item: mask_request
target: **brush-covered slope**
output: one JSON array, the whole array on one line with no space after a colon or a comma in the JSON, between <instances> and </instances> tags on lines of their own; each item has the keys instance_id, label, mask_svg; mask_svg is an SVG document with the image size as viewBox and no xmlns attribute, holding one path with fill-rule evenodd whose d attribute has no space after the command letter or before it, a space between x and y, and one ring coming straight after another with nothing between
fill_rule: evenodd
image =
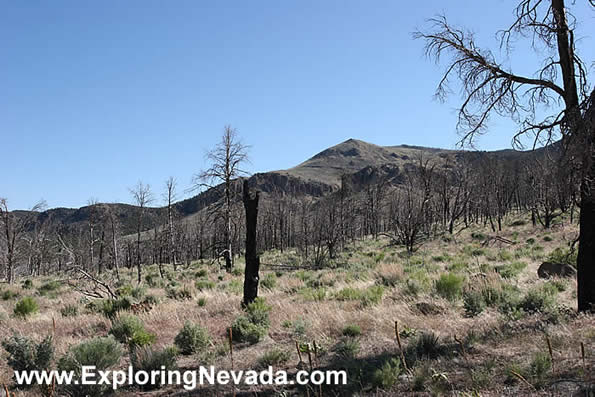
<instances>
[{"instance_id":1,"label":"brush-covered slope","mask_svg":"<svg viewBox=\"0 0 595 397\"><path fill-rule=\"evenodd\" d=\"M294 176L309 181L317 182L332 186L340 185L341 175L355 173L367 167L378 167L388 164L396 166L402 166L416 161L421 153L425 158L430 159L453 152L448 150L409 146L381 146L354 139L351 139L329 148L319 153L295 167L282 171L276 171L276 173Z\"/></svg>"},{"instance_id":2,"label":"brush-covered slope","mask_svg":"<svg viewBox=\"0 0 595 397\"><path fill-rule=\"evenodd\" d=\"M477 156L486 155L514 161L529 153L509 150L490 152L469 152L403 145L397 146L381 146L355 139L351 139L324 150L291 169L254 174L249 179L250 185L265 194L282 194L298 197L308 196L314 198L319 198L335 191L340 185L342 176L346 175L361 187L374 182L383 175L397 181L400 173L407 168L419 164L420 158L432 161L439 161L445 158L451 158L455 161L462 156ZM94 206L86 206L77 209L55 208L38 214L39 219L55 225L76 226L88 222L93 213ZM175 210L180 217L192 220L200 211L221 199L223 191L220 185L192 197L181 201L175 204ZM100 204L105 211L106 206L115 214L121 226L121 231L125 234L134 233L138 207L126 204L112 203L114 204ZM166 222L166 211L164 207L146 208L144 226L145 231ZM241 190L241 180L234 184L236 192Z\"/></svg>"}]
</instances>

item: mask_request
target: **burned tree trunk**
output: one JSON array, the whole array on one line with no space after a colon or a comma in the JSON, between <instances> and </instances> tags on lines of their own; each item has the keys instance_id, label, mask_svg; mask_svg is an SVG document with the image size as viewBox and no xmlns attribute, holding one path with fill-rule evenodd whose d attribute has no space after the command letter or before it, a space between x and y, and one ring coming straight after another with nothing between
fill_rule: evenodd
<instances>
[{"instance_id":1,"label":"burned tree trunk","mask_svg":"<svg viewBox=\"0 0 595 397\"><path fill-rule=\"evenodd\" d=\"M591 164L589 168L589 175L583 179L581 189L580 224L579 251L578 249L577 267L578 271L577 280L577 285L578 311L595 311L595 231L593 226L595 222L595 184L591 178L595 178L595 165ZM595 161L595 153L593 153L591 161Z\"/></svg>"},{"instance_id":2,"label":"burned tree trunk","mask_svg":"<svg viewBox=\"0 0 595 397\"><path fill-rule=\"evenodd\" d=\"M247 180L244 180L243 187L243 200L246 217L246 231L245 254L245 270L244 291L243 304L248 305L254 301L258 294L259 273L260 259L257 254L256 237L258 210L259 193L257 192L253 195L250 194Z\"/></svg>"},{"instance_id":3,"label":"burned tree trunk","mask_svg":"<svg viewBox=\"0 0 595 397\"><path fill-rule=\"evenodd\" d=\"M582 177L581 190L580 213L580 224L579 245L577 263L577 288L578 310L583 312L590 311L595 312L595 198L595 91L593 91L590 98L589 106L584 119L585 136L586 146L588 150L584 156L583 163L585 169Z\"/></svg>"}]
</instances>

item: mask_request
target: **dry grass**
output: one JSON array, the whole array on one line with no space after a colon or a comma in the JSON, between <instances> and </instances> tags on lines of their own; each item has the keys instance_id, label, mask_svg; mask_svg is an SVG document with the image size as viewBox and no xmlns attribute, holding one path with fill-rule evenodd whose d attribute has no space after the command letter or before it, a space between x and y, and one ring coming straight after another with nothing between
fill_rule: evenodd
<instances>
[{"instance_id":1,"label":"dry grass","mask_svg":"<svg viewBox=\"0 0 595 397\"><path fill-rule=\"evenodd\" d=\"M464 355L459 351L448 357L425 363L435 371L445 374L453 390L470 393L475 390L482 395L521 394L538 393L521 382L504 384L506 367L514 363L521 367L529 365L533 352L547 351L544 335L548 334L553 346L557 372L551 378L569 377L593 382L595 347L595 321L593 316L564 316L556 321L549 321L546 315L524 315L514 319L491 307L474 317L465 317L462 301L449 302L437 296L432 288L433 282L456 262L467 263L456 271L466 276L467 288L476 288L482 284L496 286L507 283L518 287L522 293L545 282L537 278L536 271L544 255L574 238L577 228L567 225L547 232L552 241L543 241L544 230L525 225L507 228L500 236L518 242L513 246L482 245L470 234L479 231L492 234L480 229L466 230L449 243L439 239L425 243L413 257L404 257L402 247L389 247L384 240L359 242L337 260L336 269L315 271L287 272L278 275L275 288L261 290L261 294L271 306L271 325L267 337L253 346L234 346L234 364L236 369L254 368L262 354L275 348L291 351L291 358L283 367L294 372L298 360L294 341L315 342L325 353L320 357L322 366L336 366L333 348L342 338L341 331L346 325L355 324L362 329L357 356L361 363L372 362L385 355L399 357L395 339L394 321L398 320L401 328L413 333L431 330L447 343L473 335ZM191 300L168 300L162 288L149 288L146 293L159 297L161 302L149 312L138 314L148 331L157 335L155 344L160 347L171 346L177 333L188 320L200 324L207 329L213 340L212 352L219 351L226 342L228 328L241 311L240 305L241 295L229 287L229 283L244 277L224 274L213 268L208 268L208 279L218 284L214 288L197 292L190 279L200 265L196 268L182 270L177 276L194 294ZM111 322L103 316L85 310L79 294L66 288L54 298L36 295L36 290L13 287L21 296L34 295L40 306L40 313L25 321L11 315L16 299L0 301L0 335L8 336L14 332L39 340L53 331L53 320L56 324L55 341L58 357L72 345L95 336L107 334ZM375 285L383 285L384 293L378 304L363 305L357 300L337 300L334 295L343 288L365 289ZM525 256L511 259L526 261L527 266L515 279L503 280L492 268L507 261L496 259L500 250L512 255L517 251ZM567 281L565 290L557 295L557 303L571 313L576 309L574 281ZM483 385L470 375L469 367L482 368L493 361L495 365L485 370L490 381ZM426 286L416 296L407 291L407 279L424 280ZM183 368L195 368L202 362L200 357L179 357L178 364ZM218 368L230 368L230 356L213 354L210 359ZM11 373L4 360L0 360L0 383L12 384ZM405 377L392 388L391 392L411 392L411 377ZM81 315L63 318L59 310L66 305L78 305ZM436 314L422 315L416 306L420 301L439 308ZM543 249L528 251L525 241L532 237ZM321 300L308 299L306 294L323 289L326 293ZM587 360L584 370L580 358L580 341L586 346ZM16 391L15 396L29 397L35 395L34 391ZM414 336L403 335L404 346L413 343ZM149 395L168 395L175 389L169 388ZM266 263L273 263L275 254L280 261L280 253L269 254ZM118 395L135 395L135 390L124 390ZM203 307L197 304L198 297L207 299ZM375 391L365 385L363 394ZM133 281L134 273L124 275ZM284 258L295 254L283 253Z\"/></svg>"}]
</instances>

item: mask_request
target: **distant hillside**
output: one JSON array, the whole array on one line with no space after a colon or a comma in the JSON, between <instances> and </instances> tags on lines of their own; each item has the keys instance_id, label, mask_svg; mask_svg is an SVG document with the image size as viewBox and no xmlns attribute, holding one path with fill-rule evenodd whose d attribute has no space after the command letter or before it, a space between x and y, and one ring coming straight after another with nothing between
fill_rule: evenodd
<instances>
[{"instance_id":1,"label":"distant hillside","mask_svg":"<svg viewBox=\"0 0 595 397\"><path fill-rule=\"evenodd\" d=\"M426 159L435 158L441 154L456 153L454 151L403 145L399 146L381 146L354 139L350 139L323 151L295 167L284 171L275 171L279 173L294 176L309 181L314 181L332 186L338 186L342 175L354 173L368 167L377 167L387 164L401 166L414 161L421 152Z\"/></svg>"},{"instance_id":2,"label":"distant hillside","mask_svg":"<svg viewBox=\"0 0 595 397\"><path fill-rule=\"evenodd\" d=\"M381 176L397 180L401 171L417 162L420 155L426 160L434 161L450 157L455 160L461 156L478 156L485 155L511 160L538 153L542 150L531 152L508 150L488 152L472 152L404 145L394 146L381 146L354 139L349 140L324 150L298 165L289 169L254 174L249 179L249 184L266 194L282 194L294 196L322 197L338 189L343 175L350 176L351 181L361 185L373 182ZM88 222L94 206L85 206L77 209L61 208L50 209L39 214L39 219L57 225L71 227ZM175 210L180 218L192 217L203 209L215 203L221 198L222 188L218 186L175 204ZM136 207L131 204L105 204L116 216L125 235L135 232ZM166 221L166 209L162 207L146 208L145 229L150 229ZM236 190L239 191L241 181L236 181Z\"/></svg>"}]
</instances>

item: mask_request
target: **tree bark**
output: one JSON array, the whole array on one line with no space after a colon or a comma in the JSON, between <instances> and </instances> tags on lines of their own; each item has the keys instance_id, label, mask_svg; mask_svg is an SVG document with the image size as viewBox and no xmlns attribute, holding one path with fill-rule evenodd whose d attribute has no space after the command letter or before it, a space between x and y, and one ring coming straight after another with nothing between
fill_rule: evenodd
<instances>
[{"instance_id":1,"label":"tree bark","mask_svg":"<svg viewBox=\"0 0 595 397\"><path fill-rule=\"evenodd\" d=\"M577 285L578 311L595 311L595 196L594 192L595 186L595 167L593 162L595 155L592 150L591 156L592 160L588 174L583 179L581 186L580 228L578 257L577 260Z\"/></svg>"},{"instance_id":2,"label":"tree bark","mask_svg":"<svg viewBox=\"0 0 595 397\"><path fill-rule=\"evenodd\" d=\"M104 253L105 237L105 230L102 230L101 234L100 245L99 255L98 266L98 274L101 274L103 269L103 257Z\"/></svg>"},{"instance_id":3,"label":"tree bark","mask_svg":"<svg viewBox=\"0 0 595 397\"><path fill-rule=\"evenodd\" d=\"M226 202L225 215L225 240L226 248L224 253L225 265L227 272L231 272L233 267L233 259L231 237L231 193L230 189L231 181L230 179L226 179L225 186L225 198Z\"/></svg>"},{"instance_id":4,"label":"tree bark","mask_svg":"<svg viewBox=\"0 0 595 397\"><path fill-rule=\"evenodd\" d=\"M581 182L581 208L579 222L579 248L577 262L577 297L579 311L595 311L595 153L595 107L595 90L591 95L589 106L583 118L580 113L578 92L576 82L574 63L573 36L568 26L565 9L564 0L552 0L552 10L557 29L557 43L560 65L564 87L564 96L566 111L565 117L572 133L579 136L579 141L584 151L581 167L583 172Z\"/></svg>"},{"instance_id":5,"label":"tree bark","mask_svg":"<svg viewBox=\"0 0 595 397\"><path fill-rule=\"evenodd\" d=\"M118 249L116 231L115 226L115 222L113 218L114 214L111 214L111 228L112 236L113 258L113 262L116 272L116 276L118 281L120 281L120 276L118 258Z\"/></svg>"},{"instance_id":6,"label":"tree bark","mask_svg":"<svg viewBox=\"0 0 595 397\"><path fill-rule=\"evenodd\" d=\"M259 271L260 259L257 253L256 240L259 194L257 191L253 196L249 193L248 181L244 179L243 188L243 200L246 217L246 229L245 260L246 263L245 270L244 291L243 304L247 305L253 302L258 295Z\"/></svg>"},{"instance_id":7,"label":"tree bark","mask_svg":"<svg viewBox=\"0 0 595 397\"><path fill-rule=\"evenodd\" d=\"M579 226L579 245L577 263L577 287L578 311L586 312L587 311L595 312L595 89L591 95L589 110L585 113L584 124L588 152L585 156L583 162L584 171L581 183L581 194Z\"/></svg>"},{"instance_id":8,"label":"tree bark","mask_svg":"<svg viewBox=\"0 0 595 397\"><path fill-rule=\"evenodd\" d=\"M171 200L168 200L168 220L169 236L170 260L172 261L173 265L174 272L177 271L177 264L176 251L174 237L173 220L172 209L172 205Z\"/></svg>"},{"instance_id":9,"label":"tree bark","mask_svg":"<svg viewBox=\"0 0 595 397\"><path fill-rule=\"evenodd\" d=\"M141 247L140 249L141 244L141 240L140 223L139 226L137 234L137 248L136 257L137 275L138 283L140 284L142 280L141 258Z\"/></svg>"}]
</instances>

